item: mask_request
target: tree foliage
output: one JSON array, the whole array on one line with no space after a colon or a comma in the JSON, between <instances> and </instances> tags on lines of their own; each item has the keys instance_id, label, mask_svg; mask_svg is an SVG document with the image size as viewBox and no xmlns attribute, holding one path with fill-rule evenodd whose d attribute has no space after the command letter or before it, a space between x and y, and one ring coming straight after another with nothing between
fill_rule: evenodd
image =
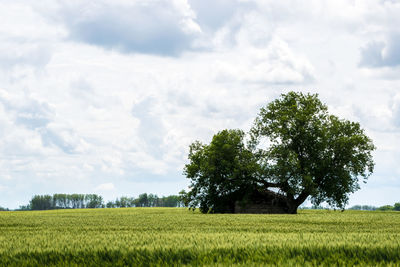
<instances>
[{"instance_id":1,"label":"tree foliage","mask_svg":"<svg viewBox=\"0 0 400 267\"><path fill-rule=\"evenodd\" d=\"M192 144L189 149L189 156L190 163L185 166L184 174L192 180L191 185L191 190L187 196L190 207L194 208L198 206L202 212L226 212L233 211L234 200L242 196L244 191L251 190L256 186L258 167L257 160L255 156L246 146L244 142L244 132L240 130L223 130L214 136L210 144L206 145L197 141Z\"/></svg>"},{"instance_id":2,"label":"tree foliage","mask_svg":"<svg viewBox=\"0 0 400 267\"><path fill-rule=\"evenodd\" d=\"M324 201L333 206L344 208L348 201L348 196L359 188L358 180L361 176L365 181L373 171L374 164L371 153L375 148L370 138L365 133L358 123L348 121L329 114L327 107L319 100L317 95L290 92L262 108L251 130L252 145L261 156L261 163L264 169L264 181L278 188L288 199L289 204L296 208L310 196L313 203L317 205ZM268 148L256 148L262 139L270 143Z\"/></svg>"},{"instance_id":3,"label":"tree foliage","mask_svg":"<svg viewBox=\"0 0 400 267\"><path fill-rule=\"evenodd\" d=\"M394 206L393 210L398 211L400 211L400 203L395 203Z\"/></svg>"},{"instance_id":4,"label":"tree foliage","mask_svg":"<svg viewBox=\"0 0 400 267\"><path fill-rule=\"evenodd\" d=\"M315 206L325 201L333 207L344 208L348 200L348 196L359 188L359 178L366 180L373 171L374 165L371 153L375 148L371 140L358 123L342 119L328 113L328 108L319 100L318 95L290 92L273 101L261 109L249 134L250 138L247 147L244 143L244 133L239 130L224 130L215 135L208 146L197 141L190 146L189 163L185 167L184 172L191 181L190 204L193 207L199 206L203 212L210 210L222 213L227 204L244 198L255 191L259 192L268 190L277 194L270 194L285 200L284 210L289 213L296 213L297 207L309 197Z\"/></svg>"},{"instance_id":5,"label":"tree foliage","mask_svg":"<svg viewBox=\"0 0 400 267\"><path fill-rule=\"evenodd\" d=\"M151 194L143 193L138 196L138 198L124 196L116 199L115 201L111 201L107 202L106 207L109 208L137 207L180 207L184 206L183 202L182 202L180 197L176 195L165 196L159 197L155 194Z\"/></svg>"}]
</instances>

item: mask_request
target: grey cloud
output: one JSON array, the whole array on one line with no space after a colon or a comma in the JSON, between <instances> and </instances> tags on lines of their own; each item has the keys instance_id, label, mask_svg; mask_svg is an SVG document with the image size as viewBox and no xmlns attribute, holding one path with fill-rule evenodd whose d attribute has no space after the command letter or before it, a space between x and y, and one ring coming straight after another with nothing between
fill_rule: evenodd
<instances>
[{"instance_id":1,"label":"grey cloud","mask_svg":"<svg viewBox=\"0 0 400 267\"><path fill-rule=\"evenodd\" d=\"M10 112L14 115L16 123L24 126L29 129L35 129L39 128L46 127L48 123L52 121L53 113L54 113L48 104L44 102L40 102L36 100L32 99L28 99L21 103L13 103L4 98L0 97L0 101L8 112Z\"/></svg>"},{"instance_id":2,"label":"grey cloud","mask_svg":"<svg viewBox=\"0 0 400 267\"><path fill-rule=\"evenodd\" d=\"M16 124L25 127L25 128L39 133L41 139L44 146L53 146L59 148L65 153L69 154L74 153L79 142L77 142L73 132L67 129L60 129L56 130L52 128L50 124L54 121L55 112L48 103L39 101L28 97L22 98L20 97L16 98L4 97L0 96L0 102L3 106L6 112L10 114ZM63 135L68 137L64 139Z\"/></svg>"},{"instance_id":3,"label":"grey cloud","mask_svg":"<svg viewBox=\"0 0 400 267\"><path fill-rule=\"evenodd\" d=\"M399 107L396 111L394 118L394 120L393 120L396 127L400 128L400 109Z\"/></svg>"},{"instance_id":4,"label":"grey cloud","mask_svg":"<svg viewBox=\"0 0 400 267\"><path fill-rule=\"evenodd\" d=\"M47 103L40 103L36 101L31 101L28 105L19 110L16 118L16 122L22 124L28 128L33 129L44 127L52 120L53 112Z\"/></svg>"},{"instance_id":5,"label":"grey cloud","mask_svg":"<svg viewBox=\"0 0 400 267\"><path fill-rule=\"evenodd\" d=\"M392 108L393 116L393 123L399 130L400 128L400 97L398 98L393 100Z\"/></svg>"},{"instance_id":6,"label":"grey cloud","mask_svg":"<svg viewBox=\"0 0 400 267\"><path fill-rule=\"evenodd\" d=\"M22 113L21 115L20 113L16 119L16 122L25 126L28 128L33 129L44 127L51 121L45 116L42 115L44 114L36 113Z\"/></svg>"},{"instance_id":7,"label":"grey cloud","mask_svg":"<svg viewBox=\"0 0 400 267\"><path fill-rule=\"evenodd\" d=\"M191 107L195 105L197 103L196 102L192 97L191 95L184 91L182 91L172 90L168 92L167 99L169 103L174 103L172 104L176 107Z\"/></svg>"},{"instance_id":8,"label":"grey cloud","mask_svg":"<svg viewBox=\"0 0 400 267\"><path fill-rule=\"evenodd\" d=\"M40 131L42 141L45 146L54 146L60 149L65 153L69 154L73 154L76 150L76 146L70 142L68 142L59 134L53 130L45 128L39 130L39 133Z\"/></svg>"},{"instance_id":9,"label":"grey cloud","mask_svg":"<svg viewBox=\"0 0 400 267\"><path fill-rule=\"evenodd\" d=\"M27 43L22 42L22 45L19 40L14 40L15 42L11 42L7 44L0 44L0 67L9 69L11 67L18 65L25 65L37 67L42 67L46 65L50 60L52 56L51 51L48 46L44 45L27 44Z\"/></svg>"},{"instance_id":10,"label":"grey cloud","mask_svg":"<svg viewBox=\"0 0 400 267\"><path fill-rule=\"evenodd\" d=\"M172 4L167 1L157 1L146 4L137 4L129 6L114 6L104 5L91 11L89 15L82 14L75 10L68 12L66 19L66 25L70 32L69 34L71 39L110 49L114 49L124 53L138 53L153 54L169 56L176 56L186 50L190 49L194 36L193 32L186 31L183 25L185 17L176 10Z\"/></svg>"},{"instance_id":11,"label":"grey cloud","mask_svg":"<svg viewBox=\"0 0 400 267\"><path fill-rule=\"evenodd\" d=\"M368 43L365 47L361 49L361 60L359 65L363 67L377 68L382 67L394 67L400 65L400 33L395 35L391 36L387 42L375 42L375 41Z\"/></svg>"},{"instance_id":12,"label":"grey cloud","mask_svg":"<svg viewBox=\"0 0 400 267\"><path fill-rule=\"evenodd\" d=\"M254 6L249 2L241 2L234 0L188 0L190 5L196 14L196 18L200 25L209 29L215 30L221 27L226 23L227 23L240 9L242 13L248 7Z\"/></svg>"}]
</instances>

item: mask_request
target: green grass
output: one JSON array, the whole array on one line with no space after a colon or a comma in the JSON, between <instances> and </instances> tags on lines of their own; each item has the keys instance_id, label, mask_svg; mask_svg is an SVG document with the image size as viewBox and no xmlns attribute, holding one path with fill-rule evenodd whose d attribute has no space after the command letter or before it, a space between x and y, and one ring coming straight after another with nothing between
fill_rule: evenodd
<instances>
[{"instance_id":1,"label":"green grass","mask_svg":"<svg viewBox=\"0 0 400 267\"><path fill-rule=\"evenodd\" d=\"M165 265L239 265L246 266L275 265L303 266L338 265L400 266L400 212L332 211L305 210L296 215L203 214L178 208L128 208L124 209L68 210L13 212L0 212L0 266L41 266L45 265L72 266L78 265L113 266L140 265L144 266Z\"/></svg>"}]
</instances>

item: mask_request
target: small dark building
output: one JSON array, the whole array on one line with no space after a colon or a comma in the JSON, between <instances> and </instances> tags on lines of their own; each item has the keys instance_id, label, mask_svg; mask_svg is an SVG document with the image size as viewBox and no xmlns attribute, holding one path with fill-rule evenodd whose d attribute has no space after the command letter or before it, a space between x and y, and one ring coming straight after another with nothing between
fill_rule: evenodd
<instances>
[{"instance_id":1,"label":"small dark building","mask_svg":"<svg viewBox=\"0 0 400 267\"><path fill-rule=\"evenodd\" d=\"M265 190L264 192L253 192L250 196L246 198L241 201L236 201L234 207L234 213L247 213L252 214L250 213L259 214L281 214L288 213L288 208L287 203L285 197L279 194L269 190Z\"/></svg>"}]
</instances>

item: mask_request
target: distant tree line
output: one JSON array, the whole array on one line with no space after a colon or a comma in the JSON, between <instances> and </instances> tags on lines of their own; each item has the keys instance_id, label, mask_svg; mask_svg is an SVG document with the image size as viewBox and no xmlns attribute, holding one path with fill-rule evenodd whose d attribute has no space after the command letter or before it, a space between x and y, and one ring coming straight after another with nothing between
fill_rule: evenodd
<instances>
[{"instance_id":1,"label":"distant tree line","mask_svg":"<svg viewBox=\"0 0 400 267\"><path fill-rule=\"evenodd\" d=\"M40 210L63 209L72 209L95 208L111 208L134 207L183 207L184 205L181 197L177 195L163 196L159 197L155 194L150 194L145 193L138 196L138 198L123 196L114 201L110 201L105 204L102 196L94 194L63 194L43 195L34 195L27 206L20 206L20 210Z\"/></svg>"},{"instance_id":2,"label":"distant tree line","mask_svg":"<svg viewBox=\"0 0 400 267\"><path fill-rule=\"evenodd\" d=\"M393 205L386 205L379 207L370 206L366 205L356 205L349 208L349 210L364 210L375 211L373 210L382 211L400 211L400 203L396 203L392 206Z\"/></svg>"},{"instance_id":3,"label":"distant tree line","mask_svg":"<svg viewBox=\"0 0 400 267\"><path fill-rule=\"evenodd\" d=\"M357 205L353 206L347 209L352 210L364 210L373 211L378 209L378 207L367 205Z\"/></svg>"},{"instance_id":4,"label":"distant tree line","mask_svg":"<svg viewBox=\"0 0 400 267\"><path fill-rule=\"evenodd\" d=\"M396 203L392 206L393 205L386 205L379 207L368 205L355 205L349 208L346 209L349 210L356 210L375 211L400 211L400 203ZM322 206L320 205L314 205L310 207L306 206L301 206L298 208L307 210L310 209L317 210L328 209L328 210L332 208Z\"/></svg>"},{"instance_id":5,"label":"distant tree line","mask_svg":"<svg viewBox=\"0 0 400 267\"><path fill-rule=\"evenodd\" d=\"M116 199L115 201L110 201L106 203L106 207L109 208L132 207L184 207L183 201L180 196L174 195L159 197L155 194L149 194L145 193L139 195L138 198L124 196Z\"/></svg>"},{"instance_id":6,"label":"distant tree line","mask_svg":"<svg viewBox=\"0 0 400 267\"><path fill-rule=\"evenodd\" d=\"M28 205L19 207L23 210L39 210L62 209L66 209L89 208L100 208L104 207L103 200L102 196L94 194L55 194L51 195L37 195L33 196Z\"/></svg>"}]
</instances>

